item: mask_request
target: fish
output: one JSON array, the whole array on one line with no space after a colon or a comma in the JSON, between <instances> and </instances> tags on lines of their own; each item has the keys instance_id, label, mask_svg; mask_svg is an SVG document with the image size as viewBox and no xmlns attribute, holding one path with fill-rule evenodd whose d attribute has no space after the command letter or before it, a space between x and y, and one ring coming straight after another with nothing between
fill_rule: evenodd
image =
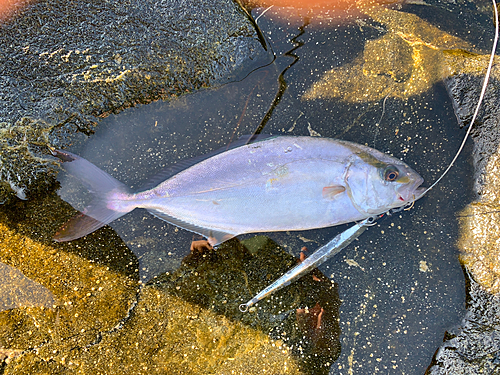
<instances>
[{"instance_id":1,"label":"fish","mask_svg":"<svg viewBox=\"0 0 500 375\"><path fill-rule=\"evenodd\" d=\"M53 237L56 242L70 241L87 235L137 208L142 208L159 218L179 227L199 234L207 238L210 245L215 246L233 237L248 233L307 230L328 227L363 220L409 204L417 199L425 189L420 186L424 179L403 161L369 147L344 140L304 136L274 136L219 153L182 170L153 187L134 192L122 183L87 160L67 151L53 149L53 155L59 158L63 169L78 180L92 192L93 198L85 209L66 223Z\"/></svg>"}]
</instances>

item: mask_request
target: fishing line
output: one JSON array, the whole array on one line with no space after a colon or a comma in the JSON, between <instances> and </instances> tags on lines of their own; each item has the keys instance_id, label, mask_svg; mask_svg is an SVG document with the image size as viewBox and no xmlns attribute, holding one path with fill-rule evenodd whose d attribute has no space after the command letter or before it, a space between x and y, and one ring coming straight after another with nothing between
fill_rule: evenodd
<instances>
[{"instance_id":1,"label":"fishing line","mask_svg":"<svg viewBox=\"0 0 500 375\"><path fill-rule=\"evenodd\" d=\"M382 113L376 125L380 126L382 120L384 116L386 109L386 102L390 94L387 94L384 99L383 101L382 108Z\"/></svg>"},{"instance_id":2,"label":"fishing line","mask_svg":"<svg viewBox=\"0 0 500 375\"><path fill-rule=\"evenodd\" d=\"M268 11L274 6L272 5L270 6L263 11L255 20L256 24L259 19L260 18Z\"/></svg>"},{"instance_id":3,"label":"fishing line","mask_svg":"<svg viewBox=\"0 0 500 375\"><path fill-rule=\"evenodd\" d=\"M390 93L386 95L383 101L382 108L382 113L379 119L379 120L375 125L376 129L375 130L373 143L373 147L376 148L376 140L379 133L379 130L381 122L385 114L386 108L386 102L390 94Z\"/></svg>"},{"instance_id":4,"label":"fishing line","mask_svg":"<svg viewBox=\"0 0 500 375\"><path fill-rule=\"evenodd\" d=\"M498 11L496 1L492 0L494 10L495 32L494 40L490 57L487 70L485 75L479 99L474 113L469 126L462 142L457 152L452 160L446 169L440 177L428 188L419 196L415 199L419 199L422 197L436 185L441 181L443 177L447 174L454 164L462 151L469 136L472 128L477 116L481 105L483 100L490 76L493 63L497 46L499 35L499 26Z\"/></svg>"}]
</instances>

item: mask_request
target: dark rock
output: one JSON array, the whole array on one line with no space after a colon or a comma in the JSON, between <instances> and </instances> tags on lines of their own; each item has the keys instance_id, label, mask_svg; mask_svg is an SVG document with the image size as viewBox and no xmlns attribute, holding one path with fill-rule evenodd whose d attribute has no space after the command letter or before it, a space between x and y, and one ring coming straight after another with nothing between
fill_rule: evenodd
<instances>
[{"instance_id":1,"label":"dark rock","mask_svg":"<svg viewBox=\"0 0 500 375\"><path fill-rule=\"evenodd\" d=\"M487 292L471 278L469 286L468 311L461 325L452 332L447 332L444 343L436 353L431 366L427 372L428 375L461 374L500 374L500 295L493 295Z\"/></svg>"},{"instance_id":2,"label":"dark rock","mask_svg":"<svg viewBox=\"0 0 500 375\"><path fill-rule=\"evenodd\" d=\"M467 312L460 326L445 334L444 341L436 353L427 373L432 375L453 374L500 374L500 294L498 288L498 225L485 225L484 220L495 221L494 212L486 208L499 204L498 186L500 182L495 171L498 166L499 121L500 87L498 83L498 69L494 68L478 118L472 130L474 140L473 157L475 172L474 176L476 201L469 205L461 216L461 239L458 245L462 252L461 256L469 281L467 288ZM478 101L483 78L466 75L457 75L447 80L446 84L453 102L458 121L463 126L469 126Z\"/></svg>"},{"instance_id":3,"label":"dark rock","mask_svg":"<svg viewBox=\"0 0 500 375\"><path fill-rule=\"evenodd\" d=\"M50 1L42 0L26 7L7 23L1 25L0 44L0 203L14 192L21 199L53 184L55 174L48 159L48 146L60 148L75 142L76 133L90 135L101 118L135 105L176 96L202 88L220 84L248 69L266 54L253 25L238 4L230 0L172 1Z\"/></svg>"}]
</instances>

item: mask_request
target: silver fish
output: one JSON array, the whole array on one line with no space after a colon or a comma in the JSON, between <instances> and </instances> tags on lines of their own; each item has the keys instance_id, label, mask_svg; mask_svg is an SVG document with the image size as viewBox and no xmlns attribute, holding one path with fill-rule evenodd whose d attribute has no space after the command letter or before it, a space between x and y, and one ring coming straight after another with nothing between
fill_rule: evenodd
<instances>
[{"instance_id":1,"label":"silver fish","mask_svg":"<svg viewBox=\"0 0 500 375\"><path fill-rule=\"evenodd\" d=\"M69 241L86 235L137 208L145 208L152 214L175 225L207 237L211 245L215 246L228 239L243 233L302 230L332 226L361 220L381 214L393 208L404 206L418 198L423 190L420 186L424 180L407 165L398 159L368 147L350 142L325 138L309 137L278 136L223 152L200 162L172 176L151 189L133 193L126 186L86 160L66 151L53 151L54 155L60 158L65 169L85 184L94 195L94 200L81 214L70 220L53 238L58 241Z\"/></svg>"}]
</instances>

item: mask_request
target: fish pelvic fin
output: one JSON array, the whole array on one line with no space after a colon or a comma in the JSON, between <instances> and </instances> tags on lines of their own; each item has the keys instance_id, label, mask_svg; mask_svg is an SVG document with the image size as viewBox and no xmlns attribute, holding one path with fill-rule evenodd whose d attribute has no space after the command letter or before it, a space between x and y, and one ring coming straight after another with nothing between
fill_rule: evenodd
<instances>
[{"instance_id":1,"label":"fish pelvic fin","mask_svg":"<svg viewBox=\"0 0 500 375\"><path fill-rule=\"evenodd\" d=\"M55 234L53 239L58 242L70 241L84 236L108 224L118 218L133 210L135 207L132 202L128 203L124 198L129 196L129 190L125 185L91 163L83 158L66 151L55 150L51 152L62 161L61 166L68 174L76 178L93 194L93 198L90 204L83 211L72 218L59 229Z\"/></svg>"}]
</instances>

